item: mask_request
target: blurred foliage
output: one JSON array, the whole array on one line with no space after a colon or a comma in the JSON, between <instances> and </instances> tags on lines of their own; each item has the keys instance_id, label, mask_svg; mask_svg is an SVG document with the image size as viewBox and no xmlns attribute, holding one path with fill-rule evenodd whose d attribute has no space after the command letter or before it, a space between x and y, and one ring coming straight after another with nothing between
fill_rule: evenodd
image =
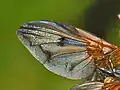
<instances>
[{"instance_id":1,"label":"blurred foliage","mask_svg":"<svg viewBox=\"0 0 120 90\"><path fill-rule=\"evenodd\" d=\"M99 36L103 37L119 46L120 38L118 34L119 26L120 22L117 17L117 14L120 13L120 0L1 0L0 3L0 21L1 19L0 26L0 42L1 40L0 48L1 52L0 53L0 90L69 90L70 87L79 81L68 80L68 79L58 76L52 73L47 70L32 57L32 56L25 48L20 42L17 38L16 33L17 28L22 24L29 21L34 20L52 20L61 22L71 24L80 28L91 31L92 32ZM98 34L101 33L102 31L102 34Z\"/></svg>"}]
</instances>

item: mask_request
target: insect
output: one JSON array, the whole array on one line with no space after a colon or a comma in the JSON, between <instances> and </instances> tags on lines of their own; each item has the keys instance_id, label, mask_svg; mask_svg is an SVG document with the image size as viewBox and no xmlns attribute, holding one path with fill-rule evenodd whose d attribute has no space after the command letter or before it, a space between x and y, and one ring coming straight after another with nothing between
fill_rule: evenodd
<instances>
[{"instance_id":1,"label":"insect","mask_svg":"<svg viewBox=\"0 0 120 90\"><path fill-rule=\"evenodd\" d=\"M17 31L17 35L19 39L23 44L38 61L50 71L61 76L71 79L78 79L87 78L91 82L87 82L83 84L73 87L72 90L120 90L119 79L115 79L120 77L120 48L101 39L97 37L96 36L82 30L71 25L68 25L51 21L42 20L40 21L33 21L25 23L19 27ZM117 84L119 87L119 89L111 89L109 85L110 85L111 82L113 86L116 82L118 82ZM109 83L105 81L110 79L113 78L114 84L111 80ZM108 85L110 89L107 89L106 84L110 84ZM84 87L87 89L82 89L80 88ZM97 88L94 86L98 86ZM89 88L92 87L92 89Z\"/></svg>"},{"instance_id":2,"label":"insect","mask_svg":"<svg viewBox=\"0 0 120 90\"><path fill-rule=\"evenodd\" d=\"M103 82L98 81L94 81L90 82L92 81L88 82L87 82L83 84L78 84L74 86L71 90L120 90L120 79L119 78L111 77L106 77Z\"/></svg>"}]
</instances>

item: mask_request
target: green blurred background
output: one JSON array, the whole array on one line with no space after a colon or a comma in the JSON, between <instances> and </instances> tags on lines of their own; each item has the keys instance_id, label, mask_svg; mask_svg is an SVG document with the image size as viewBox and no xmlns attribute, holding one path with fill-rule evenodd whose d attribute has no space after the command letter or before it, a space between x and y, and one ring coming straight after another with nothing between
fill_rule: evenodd
<instances>
[{"instance_id":1,"label":"green blurred background","mask_svg":"<svg viewBox=\"0 0 120 90\"><path fill-rule=\"evenodd\" d=\"M27 22L33 20L53 20L65 23L71 24L80 28L84 29L97 35L98 36L103 38L111 42L116 45L120 45L120 38L119 34L120 24L120 20L118 20L117 16L120 12L120 0L1 0L0 3L0 51L1 49L0 56L0 90L69 90L69 88L79 81L70 80L54 74L45 69L42 65L38 63L21 43L18 39L16 35L16 31L19 26L25 22Z\"/></svg>"}]
</instances>

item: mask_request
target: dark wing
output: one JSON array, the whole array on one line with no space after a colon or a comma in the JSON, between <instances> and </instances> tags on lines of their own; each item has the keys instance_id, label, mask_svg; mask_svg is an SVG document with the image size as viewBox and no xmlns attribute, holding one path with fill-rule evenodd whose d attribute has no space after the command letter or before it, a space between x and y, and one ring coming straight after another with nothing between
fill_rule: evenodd
<instances>
[{"instance_id":1,"label":"dark wing","mask_svg":"<svg viewBox=\"0 0 120 90\"><path fill-rule=\"evenodd\" d=\"M94 63L91 56L89 56L87 51L86 48L87 46L92 44L93 41L94 43L94 44L99 42L101 39L86 32L82 30L72 26L58 23L50 21L34 21L23 24L22 27L21 25L17 32L17 36L18 36L20 40L31 53L37 60L41 63L49 70L59 75L72 79L79 79L87 77L92 74L93 71L95 67L94 68ZM105 42L102 43L109 45L109 43Z\"/></svg>"}]
</instances>

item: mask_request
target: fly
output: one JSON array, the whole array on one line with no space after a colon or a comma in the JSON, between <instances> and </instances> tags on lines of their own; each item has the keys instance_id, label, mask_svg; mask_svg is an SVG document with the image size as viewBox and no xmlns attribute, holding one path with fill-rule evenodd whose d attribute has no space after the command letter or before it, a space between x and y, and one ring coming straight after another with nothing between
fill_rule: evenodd
<instances>
[{"instance_id":1,"label":"fly","mask_svg":"<svg viewBox=\"0 0 120 90\"><path fill-rule=\"evenodd\" d=\"M19 39L23 44L38 61L45 67L50 71L58 75L71 79L78 79L87 78L87 81L90 77L92 78L88 80L90 81L83 84L78 84L78 86L75 85L72 89L73 90L119 90L120 88L120 79L119 81L120 73L120 47L118 47L103 40L85 31L75 27L71 25L66 25L64 24L51 21L46 21L43 20L39 21L33 21L25 23L18 28L17 33L17 35ZM105 81L110 79L112 79L110 78L113 78L113 80L108 82ZM113 89L113 87L117 88L118 89Z\"/></svg>"}]
</instances>

